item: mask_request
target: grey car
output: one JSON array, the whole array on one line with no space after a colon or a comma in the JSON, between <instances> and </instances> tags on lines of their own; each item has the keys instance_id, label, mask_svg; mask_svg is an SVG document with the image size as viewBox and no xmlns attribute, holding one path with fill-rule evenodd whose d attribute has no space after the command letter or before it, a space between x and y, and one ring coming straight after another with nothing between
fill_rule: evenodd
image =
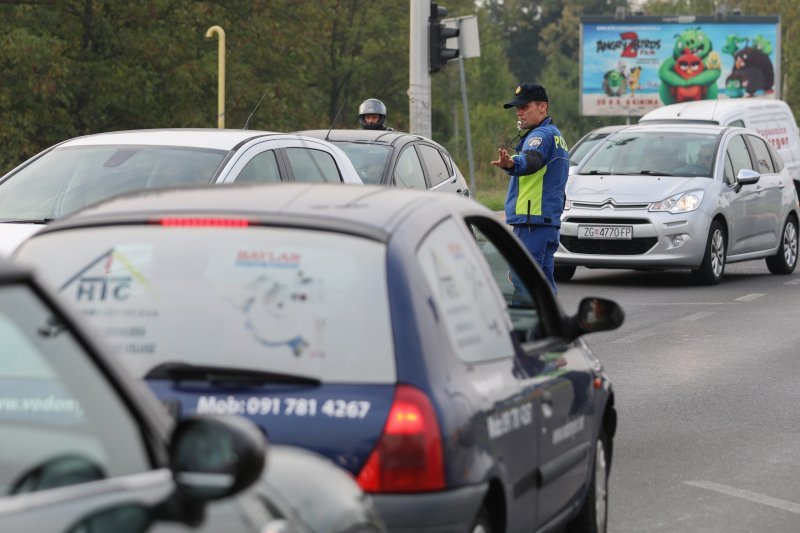
<instances>
[{"instance_id":1,"label":"grey car","mask_svg":"<svg viewBox=\"0 0 800 533\"><path fill-rule=\"evenodd\" d=\"M469 197L470 192L467 182L451 156L445 148L431 139L419 135L395 131L344 129L332 130L311 130L296 132L301 135L326 140L342 149L353 163L364 184L385 185L424 190L450 191Z\"/></svg>"},{"instance_id":2,"label":"grey car","mask_svg":"<svg viewBox=\"0 0 800 533\"><path fill-rule=\"evenodd\" d=\"M572 277L577 267L655 269L689 269L700 282L713 285L720 281L727 263L764 258L771 273L788 275L796 268L798 245L798 198L783 162L771 145L757 133L743 128L694 124L629 126L608 136L571 173L566 192L566 204L562 219L560 246L555 257L557 279L566 280Z\"/></svg>"}]
</instances>

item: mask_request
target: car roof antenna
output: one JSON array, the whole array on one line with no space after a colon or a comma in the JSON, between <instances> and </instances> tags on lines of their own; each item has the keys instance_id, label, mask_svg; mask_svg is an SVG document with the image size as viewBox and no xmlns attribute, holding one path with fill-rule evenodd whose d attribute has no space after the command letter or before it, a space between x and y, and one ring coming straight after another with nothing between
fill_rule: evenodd
<instances>
[{"instance_id":1,"label":"car roof antenna","mask_svg":"<svg viewBox=\"0 0 800 533\"><path fill-rule=\"evenodd\" d=\"M719 101L719 100L718 96L715 100L714 106L712 110L711 119L712 121L714 118L714 116L716 112L717 105Z\"/></svg>"},{"instance_id":2,"label":"car roof antenna","mask_svg":"<svg viewBox=\"0 0 800 533\"><path fill-rule=\"evenodd\" d=\"M245 124L243 128L243 130L247 130L250 119L252 118L257 109L260 105L267 93L269 89L269 85L265 90L260 99L248 117Z\"/></svg>"},{"instance_id":3,"label":"car roof antenna","mask_svg":"<svg viewBox=\"0 0 800 533\"><path fill-rule=\"evenodd\" d=\"M332 129L342 110L348 99L348 97L345 97L345 98L337 113L332 122L327 132L324 140L327 141L329 140L329 136Z\"/></svg>"}]
</instances>

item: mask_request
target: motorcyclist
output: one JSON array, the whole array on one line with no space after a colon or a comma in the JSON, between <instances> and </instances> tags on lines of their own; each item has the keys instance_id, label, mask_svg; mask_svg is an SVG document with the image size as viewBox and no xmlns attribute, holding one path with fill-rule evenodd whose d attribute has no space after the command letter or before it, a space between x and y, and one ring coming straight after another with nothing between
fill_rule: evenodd
<instances>
[{"instance_id":1,"label":"motorcyclist","mask_svg":"<svg viewBox=\"0 0 800 533\"><path fill-rule=\"evenodd\" d=\"M386 107L380 99L371 98L363 101L359 106L358 115L359 121L363 129L376 130L393 130L385 125L385 121L387 112Z\"/></svg>"}]
</instances>

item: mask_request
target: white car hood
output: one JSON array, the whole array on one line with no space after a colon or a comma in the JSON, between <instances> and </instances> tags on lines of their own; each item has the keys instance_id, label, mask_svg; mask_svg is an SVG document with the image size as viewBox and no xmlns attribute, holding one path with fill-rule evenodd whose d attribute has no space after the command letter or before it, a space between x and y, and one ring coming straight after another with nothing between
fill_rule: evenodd
<instances>
[{"instance_id":1,"label":"white car hood","mask_svg":"<svg viewBox=\"0 0 800 533\"><path fill-rule=\"evenodd\" d=\"M0 257L7 257L25 240L45 227L45 224L19 223L0 223Z\"/></svg>"},{"instance_id":2,"label":"white car hood","mask_svg":"<svg viewBox=\"0 0 800 533\"><path fill-rule=\"evenodd\" d=\"M566 198L572 201L595 202L602 202L608 199L613 199L619 203L639 203L659 201L676 194L693 190L706 190L714 181L710 178L660 177L656 176L580 175L576 174L569 177L566 189Z\"/></svg>"}]
</instances>

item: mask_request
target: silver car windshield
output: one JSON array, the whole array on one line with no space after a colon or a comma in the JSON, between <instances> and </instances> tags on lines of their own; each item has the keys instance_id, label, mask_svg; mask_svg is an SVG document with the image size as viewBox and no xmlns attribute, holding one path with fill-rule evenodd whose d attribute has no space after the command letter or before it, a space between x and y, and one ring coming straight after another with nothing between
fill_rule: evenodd
<instances>
[{"instance_id":1,"label":"silver car windshield","mask_svg":"<svg viewBox=\"0 0 800 533\"><path fill-rule=\"evenodd\" d=\"M159 225L95 227L40 235L18 249L17 261L54 267L42 272L68 302L76 306L139 377L166 363L173 363L257 370L331 382L392 383L395 371L384 244L358 237L321 231L254 226L246 227L166 227Z\"/></svg>"},{"instance_id":2,"label":"silver car windshield","mask_svg":"<svg viewBox=\"0 0 800 533\"><path fill-rule=\"evenodd\" d=\"M362 180L366 184L380 184L385 170L390 151L389 147L374 144L350 142L336 142L335 144L343 150L351 161Z\"/></svg>"},{"instance_id":3,"label":"silver car windshield","mask_svg":"<svg viewBox=\"0 0 800 533\"><path fill-rule=\"evenodd\" d=\"M599 148L586 158L579 170L580 175L635 175L695 177L712 177L715 157L719 136L714 134L670 132L626 132L607 137Z\"/></svg>"},{"instance_id":4,"label":"silver car windshield","mask_svg":"<svg viewBox=\"0 0 800 533\"><path fill-rule=\"evenodd\" d=\"M93 203L124 193L136 190L174 186L209 184L225 158L227 151L157 146L86 146L56 148L21 169L0 184L0 211L3 221L43 221L59 218Z\"/></svg>"}]
</instances>

